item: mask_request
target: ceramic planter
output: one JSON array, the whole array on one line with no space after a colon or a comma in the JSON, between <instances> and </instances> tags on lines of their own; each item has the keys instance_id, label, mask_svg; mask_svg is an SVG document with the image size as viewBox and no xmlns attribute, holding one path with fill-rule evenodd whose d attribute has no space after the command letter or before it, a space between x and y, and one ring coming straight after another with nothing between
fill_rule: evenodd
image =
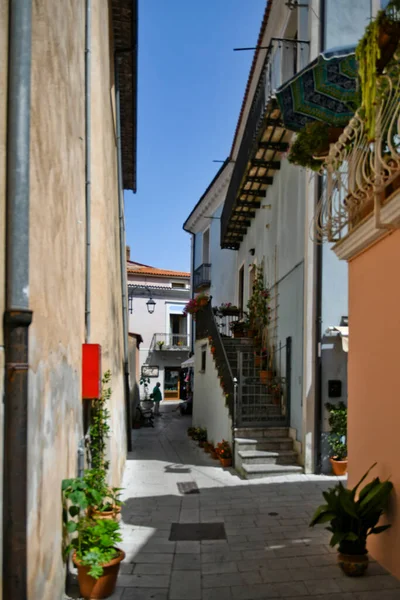
<instances>
[{"instance_id":1,"label":"ceramic planter","mask_svg":"<svg viewBox=\"0 0 400 600\"><path fill-rule=\"evenodd\" d=\"M103 574L99 579L95 579L87 573L91 568L89 567L81 565L74 552L73 561L78 571L78 580L81 596L86 599L94 600L98 600L107 598L113 594L116 584L120 566L120 564L125 557L125 552L117 548L119 555L107 564L103 566Z\"/></svg>"},{"instance_id":2,"label":"ceramic planter","mask_svg":"<svg viewBox=\"0 0 400 600\"><path fill-rule=\"evenodd\" d=\"M219 457L220 462L223 468L226 468L231 466L232 464L232 458L225 458Z\"/></svg>"},{"instance_id":3,"label":"ceramic planter","mask_svg":"<svg viewBox=\"0 0 400 600\"><path fill-rule=\"evenodd\" d=\"M333 473L337 476L342 476L346 474L347 472L347 467L348 461L346 460L348 459L339 461L334 458L330 458L330 460L332 467Z\"/></svg>"},{"instance_id":4,"label":"ceramic planter","mask_svg":"<svg viewBox=\"0 0 400 600\"><path fill-rule=\"evenodd\" d=\"M338 563L340 567L345 574L350 577L359 577L365 574L369 564L369 559L367 553L359 555L355 555L343 554L339 552L338 555Z\"/></svg>"},{"instance_id":5,"label":"ceramic planter","mask_svg":"<svg viewBox=\"0 0 400 600\"><path fill-rule=\"evenodd\" d=\"M111 510L105 511L98 511L92 508L88 509L88 515L96 519L109 520L120 520L121 506L115 506L110 509Z\"/></svg>"}]
</instances>

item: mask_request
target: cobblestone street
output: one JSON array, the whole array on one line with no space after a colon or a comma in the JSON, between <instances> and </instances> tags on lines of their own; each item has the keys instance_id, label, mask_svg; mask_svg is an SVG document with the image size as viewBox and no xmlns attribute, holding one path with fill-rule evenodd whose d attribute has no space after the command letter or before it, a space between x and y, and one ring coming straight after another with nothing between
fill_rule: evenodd
<instances>
[{"instance_id":1,"label":"cobblestone street","mask_svg":"<svg viewBox=\"0 0 400 600\"><path fill-rule=\"evenodd\" d=\"M248 600L281 598L311 600L400 600L400 582L390 576L377 563L371 562L368 576L358 579L344 576L336 564L336 551L328 546L329 534L322 528L310 529L308 525L312 513L321 502L321 491L334 484L334 478L299 475L248 481L241 480L233 470L224 470L189 439L186 433L190 418L180 416L174 404L164 405L161 417L156 420L155 429L145 428L134 431L134 449L127 463L124 481L123 535L126 558L122 565L114 600ZM226 540L169 541L172 523L225 523ZM198 494L182 495L177 484L194 482L200 490Z\"/></svg>"}]
</instances>

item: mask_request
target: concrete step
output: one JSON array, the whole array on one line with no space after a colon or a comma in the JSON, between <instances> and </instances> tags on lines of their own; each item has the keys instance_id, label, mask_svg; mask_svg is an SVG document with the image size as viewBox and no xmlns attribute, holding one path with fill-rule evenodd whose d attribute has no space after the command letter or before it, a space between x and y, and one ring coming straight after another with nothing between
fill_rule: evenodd
<instances>
[{"instance_id":1,"label":"concrete step","mask_svg":"<svg viewBox=\"0 0 400 600\"><path fill-rule=\"evenodd\" d=\"M256 450L239 450L238 454L242 461L242 465L259 464L295 465L297 460L297 454L293 451L272 452Z\"/></svg>"},{"instance_id":2,"label":"concrete step","mask_svg":"<svg viewBox=\"0 0 400 600\"><path fill-rule=\"evenodd\" d=\"M252 479L264 477L278 476L303 473L303 468L298 465L292 465L260 464L242 464L242 471L244 475L247 479Z\"/></svg>"},{"instance_id":3,"label":"concrete step","mask_svg":"<svg viewBox=\"0 0 400 600\"><path fill-rule=\"evenodd\" d=\"M288 451L293 450L293 440L290 438L280 438L262 438L258 439L240 438L235 438L235 443L237 444L238 450L242 451L253 450L261 450L265 451L278 452L288 450Z\"/></svg>"},{"instance_id":4,"label":"concrete step","mask_svg":"<svg viewBox=\"0 0 400 600\"><path fill-rule=\"evenodd\" d=\"M284 437L284 438L288 437L289 431L287 427L253 427L249 428L239 427L235 429L235 436L239 438L247 438L258 439L268 437L268 438L273 437L273 438Z\"/></svg>"}]
</instances>

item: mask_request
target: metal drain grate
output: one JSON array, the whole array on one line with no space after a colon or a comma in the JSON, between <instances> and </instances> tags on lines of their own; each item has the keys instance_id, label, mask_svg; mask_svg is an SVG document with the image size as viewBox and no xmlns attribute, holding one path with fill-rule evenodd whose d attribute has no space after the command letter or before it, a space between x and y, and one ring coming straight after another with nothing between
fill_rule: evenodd
<instances>
[{"instance_id":1,"label":"metal drain grate","mask_svg":"<svg viewBox=\"0 0 400 600\"><path fill-rule=\"evenodd\" d=\"M192 541L215 540L226 540L226 535L224 523L173 523L171 526L169 541Z\"/></svg>"},{"instance_id":2,"label":"metal drain grate","mask_svg":"<svg viewBox=\"0 0 400 600\"><path fill-rule=\"evenodd\" d=\"M195 482L190 481L188 482L178 482L177 485L178 489L180 493L185 495L190 494L198 494L200 493L197 485Z\"/></svg>"}]
</instances>

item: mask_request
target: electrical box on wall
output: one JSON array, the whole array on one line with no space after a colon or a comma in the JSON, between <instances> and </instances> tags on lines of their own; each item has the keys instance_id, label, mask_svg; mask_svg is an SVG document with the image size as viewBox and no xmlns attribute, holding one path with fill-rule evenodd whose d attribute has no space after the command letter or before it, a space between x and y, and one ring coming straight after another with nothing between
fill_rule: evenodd
<instances>
[{"instance_id":1,"label":"electrical box on wall","mask_svg":"<svg viewBox=\"0 0 400 600\"><path fill-rule=\"evenodd\" d=\"M82 351L82 399L91 399L100 398L101 394L101 346L98 344L83 344Z\"/></svg>"},{"instance_id":2,"label":"electrical box on wall","mask_svg":"<svg viewBox=\"0 0 400 600\"><path fill-rule=\"evenodd\" d=\"M339 380L329 380L328 383L328 397L331 398L338 398L342 396L342 382Z\"/></svg>"}]
</instances>

